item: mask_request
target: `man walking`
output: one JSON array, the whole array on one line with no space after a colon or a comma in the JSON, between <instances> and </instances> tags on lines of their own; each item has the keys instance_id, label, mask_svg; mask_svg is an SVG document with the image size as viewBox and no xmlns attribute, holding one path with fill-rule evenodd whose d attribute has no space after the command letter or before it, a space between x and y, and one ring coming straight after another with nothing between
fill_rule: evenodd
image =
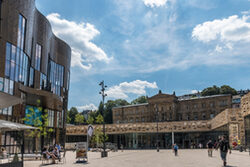
<instances>
[{"instance_id":1,"label":"man walking","mask_svg":"<svg viewBox=\"0 0 250 167\"><path fill-rule=\"evenodd\" d=\"M213 147L214 145L210 139L208 143L207 142L208 155L210 157L212 157Z\"/></svg>"},{"instance_id":2,"label":"man walking","mask_svg":"<svg viewBox=\"0 0 250 167\"><path fill-rule=\"evenodd\" d=\"M173 149L176 157L178 154L178 145L176 143L173 145Z\"/></svg>"},{"instance_id":3,"label":"man walking","mask_svg":"<svg viewBox=\"0 0 250 167\"><path fill-rule=\"evenodd\" d=\"M220 150L221 159L223 160L223 164L225 167L227 163L226 161L226 157L229 149L229 153L231 154L231 149L228 141L227 141L225 136L222 136L222 137L218 145L217 150L219 146Z\"/></svg>"}]
</instances>

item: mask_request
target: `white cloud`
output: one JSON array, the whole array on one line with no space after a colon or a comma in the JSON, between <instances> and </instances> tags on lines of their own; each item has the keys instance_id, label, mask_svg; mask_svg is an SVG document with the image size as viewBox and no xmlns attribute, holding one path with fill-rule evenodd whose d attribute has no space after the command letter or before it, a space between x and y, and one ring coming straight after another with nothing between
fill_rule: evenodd
<instances>
[{"instance_id":1,"label":"white cloud","mask_svg":"<svg viewBox=\"0 0 250 167\"><path fill-rule=\"evenodd\" d=\"M61 18L59 14L57 13L52 13L47 16L47 18L50 22L52 26L53 32L60 38L64 40L71 46L72 50L72 57L71 61L72 61L71 65L74 66L78 66L86 70L92 69L91 68L93 63L97 61L106 62L104 63L109 63L112 58L108 57L104 51L99 47L91 41L97 36L101 33L95 28L95 26L89 23L78 23Z\"/></svg>"},{"instance_id":2,"label":"white cloud","mask_svg":"<svg viewBox=\"0 0 250 167\"><path fill-rule=\"evenodd\" d=\"M192 90L191 93L193 94L198 93L198 90Z\"/></svg>"},{"instance_id":3,"label":"white cloud","mask_svg":"<svg viewBox=\"0 0 250 167\"><path fill-rule=\"evenodd\" d=\"M222 53L220 52L222 52L222 47L218 45L216 45L215 51L218 52Z\"/></svg>"},{"instance_id":4,"label":"white cloud","mask_svg":"<svg viewBox=\"0 0 250 167\"><path fill-rule=\"evenodd\" d=\"M144 4L148 7L154 8L155 7L165 6L168 0L143 0Z\"/></svg>"},{"instance_id":5,"label":"white cloud","mask_svg":"<svg viewBox=\"0 0 250 167\"><path fill-rule=\"evenodd\" d=\"M146 88L157 89L158 87L156 83L156 82L151 83L146 81L136 80L135 81L129 82L125 82L121 83L118 85L113 86L108 89L107 92L108 97L115 98L128 98L128 94L145 95L146 93Z\"/></svg>"},{"instance_id":6,"label":"white cloud","mask_svg":"<svg viewBox=\"0 0 250 167\"><path fill-rule=\"evenodd\" d=\"M98 109L95 105L91 103L92 104L88 104L83 106L78 106L76 107L78 110L80 112L84 110L93 110L91 111L96 110Z\"/></svg>"},{"instance_id":7,"label":"white cloud","mask_svg":"<svg viewBox=\"0 0 250 167\"><path fill-rule=\"evenodd\" d=\"M250 16L244 15L242 17L236 16L238 15L234 15L227 18L219 20L208 21L198 25L193 29L192 33L192 37L203 42L209 42L213 40L218 40L226 42L230 41L231 42L239 42L237 41L249 42L250 40L250 24L249 20Z\"/></svg>"}]
</instances>

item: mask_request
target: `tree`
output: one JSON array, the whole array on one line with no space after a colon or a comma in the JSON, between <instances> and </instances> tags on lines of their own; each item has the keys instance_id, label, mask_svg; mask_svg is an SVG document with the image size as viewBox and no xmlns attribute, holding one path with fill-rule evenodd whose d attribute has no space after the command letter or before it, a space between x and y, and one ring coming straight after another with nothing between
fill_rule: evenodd
<instances>
[{"instance_id":1,"label":"tree","mask_svg":"<svg viewBox=\"0 0 250 167\"><path fill-rule=\"evenodd\" d=\"M75 116L75 124L80 125L84 123L85 121L85 119L83 115L79 113Z\"/></svg>"},{"instance_id":2,"label":"tree","mask_svg":"<svg viewBox=\"0 0 250 167\"><path fill-rule=\"evenodd\" d=\"M224 86L221 86L220 90L220 94L227 94L236 95L237 93L237 91L233 88L227 85L222 85Z\"/></svg>"},{"instance_id":3,"label":"tree","mask_svg":"<svg viewBox=\"0 0 250 167\"><path fill-rule=\"evenodd\" d=\"M145 96L141 96L137 98L132 101L131 104L138 104L147 103L147 97Z\"/></svg>"},{"instance_id":4,"label":"tree","mask_svg":"<svg viewBox=\"0 0 250 167\"><path fill-rule=\"evenodd\" d=\"M108 137L106 133L104 138L103 131L104 130L100 127L97 127L94 132L94 134L92 138L92 142L93 142L98 145L102 144L104 141L104 140L107 141L108 139ZM104 120L101 114L99 114L96 118L96 123L98 124L102 124Z\"/></svg>"},{"instance_id":5,"label":"tree","mask_svg":"<svg viewBox=\"0 0 250 167\"><path fill-rule=\"evenodd\" d=\"M78 111L76 107L72 107L69 111L68 114L71 120L70 119L70 124L75 124L75 118L78 113Z\"/></svg>"},{"instance_id":6,"label":"tree","mask_svg":"<svg viewBox=\"0 0 250 167\"><path fill-rule=\"evenodd\" d=\"M116 105L116 107L122 106L129 105L129 104L126 100L122 99L118 99L114 101Z\"/></svg>"},{"instance_id":7,"label":"tree","mask_svg":"<svg viewBox=\"0 0 250 167\"><path fill-rule=\"evenodd\" d=\"M54 131L53 130L53 129L48 127L49 124L48 119L48 111L47 109L43 110L43 108L39 105L41 104L40 100L37 100L37 106L35 107L31 106L27 108L27 112L25 118L23 118L23 120L25 123L25 124L33 126L37 128L37 129L32 130L28 130L28 133L29 137L33 137L36 138L36 153L38 149L38 139L43 136L44 137L45 137Z\"/></svg>"},{"instance_id":8,"label":"tree","mask_svg":"<svg viewBox=\"0 0 250 167\"><path fill-rule=\"evenodd\" d=\"M66 122L68 125L69 123L70 125L71 119L69 115L69 111L66 111Z\"/></svg>"},{"instance_id":9,"label":"tree","mask_svg":"<svg viewBox=\"0 0 250 167\"><path fill-rule=\"evenodd\" d=\"M95 117L90 114L88 116L87 122L86 120L87 124L94 124L95 118Z\"/></svg>"},{"instance_id":10,"label":"tree","mask_svg":"<svg viewBox=\"0 0 250 167\"><path fill-rule=\"evenodd\" d=\"M202 96L208 96L220 94L220 88L215 85L213 87L209 87L204 89L203 90L201 93Z\"/></svg>"},{"instance_id":11,"label":"tree","mask_svg":"<svg viewBox=\"0 0 250 167\"><path fill-rule=\"evenodd\" d=\"M224 85L220 87L218 87L214 85L213 87L209 87L204 89L201 93L202 96L208 96L220 94L227 94L236 95L237 93L237 91L233 88L229 87L231 86L225 85Z\"/></svg>"}]
</instances>

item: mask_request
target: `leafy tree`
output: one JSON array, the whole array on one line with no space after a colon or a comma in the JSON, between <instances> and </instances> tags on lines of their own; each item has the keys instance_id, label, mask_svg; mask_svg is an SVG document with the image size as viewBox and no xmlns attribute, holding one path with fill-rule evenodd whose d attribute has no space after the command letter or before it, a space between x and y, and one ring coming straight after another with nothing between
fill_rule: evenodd
<instances>
[{"instance_id":1,"label":"leafy tree","mask_svg":"<svg viewBox=\"0 0 250 167\"><path fill-rule=\"evenodd\" d=\"M83 115L79 113L75 116L75 123L78 125L80 125L84 123L85 121L85 119Z\"/></svg>"},{"instance_id":2,"label":"leafy tree","mask_svg":"<svg viewBox=\"0 0 250 167\"><path fill-rule=\"evenodd\" d=\"M72 107L69 111L68 114L71 120L70 119L70 124L75 124L75 118L78 113L78 111L76 107Z\"/></svg>"},{"instance_id":3,"label":"leafy tree","mask_svg":"<svg viewBox=\"0 0 250 167\"><path fill-rule=\"evenodd\" d=\"M69 123L70 125L71 119L69 115L69 111L66 111L66 122L68 125Z\"/></svg>"},{"instance_id":4,"label":"leafy tree","mask_svg":"<svg viewBox=\"0 0 250 167\"><path fill-rule=\"evenodd\" d=\"M220 90L220 94L227 94L236 95L237 93L237 91L233 88L227 85L222 85L224 86L221 86Z\"/></svg>"},{"instance_id":5,"label":"leafy tree","mask_svg":"<svg viewBox=\"0 0 250 167\"><path fill-rule=\"evenodd\" d=\"M122 99L117 99L114 101L116 105L116 107L122 106L129 105L129 104L126 100Z\"/></svg>"},{"instance_id":6,"label":"leafy tree","mask_svg":"<svg viewBox=\"0 0 250 167\"><path fill-rule=\"evenodd\" d=\"M98 145L102 144L104 141L104 140L107 141L108 139L108 137L106 133L104 137L103 130L101 127L97 127L94 132L94 134L92 138L92 142L93 142ZM99 114L96 118L96 123L98 124L102 124L104 120L102 116L102 115Z\"/></svg>"},{"instance_id":7,"label":"leafy tree","mask_svg":"<svg viewBox=\"0 0 250 167\"><path fill-rule=\"evenodd\" d=\"M220 88L215 85L213 87L209 87L204 89L201 93L202 96L207 96L220 94Z\"/></svg>"},{"instance_id":8,"label":"leafy tree","mask_svg":"<svg viewBox=\"0 0 250 167\"><path fill-rule=\"evenodd\" d=\"M131 104L136 104L147 103L147 97L145 96L141 96L137 98L132 101Z\"/></svg>"},{"instance_id":9,"label":"leafy tree","mask_svg":"<svg viewBox=\"0 0 250 167\"><path fill-rule=\"evenodd\" d=\"M225 85L224 85L220 87L218 87L214 85L213 87L209 87L204 89L201 93L202 96L207 96L221 94L227 94L236 95L237 93L237 91L233 88L229 87L231 86Z\"/></svg>"},{"instance_id":10,"label":"leafy tree","mask_svg":"<svg viewBox=\"0 0 250 167\"><path fill-rule=\"evenodd\" d=\"M34 107L29 107L28 110L29 111L23 119L24 122L29 125L36 127L37 129L32 130L28 130L28 136L31 137L35 137L36 139L36 151L38 150L38 146L37 144L39 143L38 140L41 136L44 136L45 137L49 135L53 132L53 129L48 127L49 122L48 121L48 111L46 108L44 111L40 105L40 100L37 100L37 104L36 109L38 110L34 110Z\"/></svg>"},{"instance_id":11,"label":"leafy tree","mask_svg":"<svg viewBox=\"0 0 250 167\"><path fill-rule=\"evenodd\" d=\"M87 122L86 120L87 124L94 124L95 118L95 117L90 114L88 116Z\"/></svg>"}]
</instances>

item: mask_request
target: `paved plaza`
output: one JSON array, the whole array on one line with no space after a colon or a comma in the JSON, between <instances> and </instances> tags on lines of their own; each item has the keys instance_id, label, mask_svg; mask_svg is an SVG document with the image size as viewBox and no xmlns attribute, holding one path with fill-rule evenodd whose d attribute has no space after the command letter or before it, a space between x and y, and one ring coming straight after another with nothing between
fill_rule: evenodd
<instances>
[{"instance_id":1,"label":"paved plaza","mask_svg":"<svg viewBox=\"0 0 250 167\"><path fill-rule=\"evenodd\" d=\"M76 163L75 152L69 151L66 155L66 163L62 164L46 165L47 166L55 167L59 166L72 167L76 166L76 167L80 166L91 167L222 167L222 162L219 156L219 151L214 151L214 154L212 158L207 156L207 151L204 149L200 150L179 150L179 156L175 157L171 150L162 150L158 153L154 150L126 150L122 152L121 151L115 152L110 152L108 158L101 158L99 152L89 152L89 163ZM245 152L241 153L237 151L233 151L231 155L228 155L228 167L250 167L250 158L249 153ZM40 161L25 161L25 167L32 167L41 166L42 162Z\"/></svg>"}]
</instances>

